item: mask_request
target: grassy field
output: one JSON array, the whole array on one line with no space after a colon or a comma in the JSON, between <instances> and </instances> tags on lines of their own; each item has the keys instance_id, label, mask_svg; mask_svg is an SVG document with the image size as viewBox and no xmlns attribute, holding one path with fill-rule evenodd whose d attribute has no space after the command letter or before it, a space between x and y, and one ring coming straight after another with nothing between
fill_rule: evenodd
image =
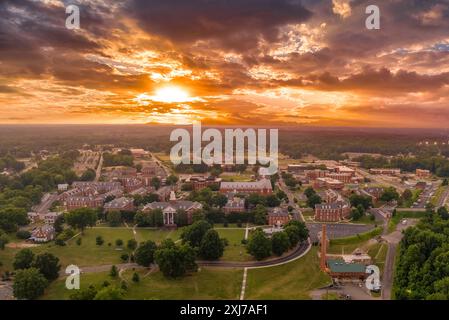
<instances>
[{"instance_id":1,"label":"grassy field","mask_svg":"<svg viewBox=\"0 0 449 320\"><path fill-rule=\"evenodd\" d=\"M134 271L130 270L126 271L123 275L129 284L124 298L132 300L157 299L173 300L178 299L238 299L240 292L243 273L243 269L234 269L202 268L198 272L179 279L166 279L161 272L157 272L148 274L146 270L139 271L140 279L140 283L134 283L130 280ZM86 288L90 285L100 286L104 281L108 281L113 285L119 285L120 281L110 277L107 271L101 273L85 274L81 275L80 283L82 289ZM42 299L55 300L62 300L69 299L71 292L65 288L65 280L61 279L52 283L46 292Z\"/></svg>"},{"instance_id":2,"label":"grassy field","mask_svg":"<svg viewBox=\"0 0 449 320\"><path fill-rule=\"evenodd\" d=\"M108 264L121 262L120 257L124 252L127 252L126 243L129 239L133 239L133 234L131 229L121 228L93 228L91 229L86 229L83 236L77 236L82 238L82 243L78 246L75 238L67 242L67 246L56 246L53 242L30 248L36 255L45 252L52 253L60 259L60 262L63 267L72 264L80 266L84 266ZM0 261L4 263L3 270L12 270L12 263L14 256L20 249L7 248L0 252ZM96 246L96 236L102 236L104 241L103 246ZM123 240L125 246L117 248L114 242L118 239Z\"/></svg>"},{"instance_id":3,"label":"grassy field","mask_svg":"<svg viewBox=\"0 0 449 320\"><path fill-rule=\"evenodd\" d=\"M431 204L433 204L435 206L437 205L438 201L442 195L448 187L449 186L439 186L434 195L430 200Z\"/></svg>"},{"instance_id":4,"label":"grassy field","mask_svg":"<svg viewBox=\"0 0 449 320\"><path fill-rule=\"evenodd\" d=\"M218 232L221 238L225 238L229 240L229 245L225 249L224 254L221 260L230 261L246 261L254 259L246 251L246 247L240 242L244 239L245 233L245 229L217 229Z\"/></svg>"},{"instance_id":5,"label":"grassy field","mask_svg":"<svg viewBox=\"0 0 449 320\"><path fill-rule=\"evenodd\" d=\"M179 239L182 232L182 228L166 231L168 230L154 229L141 229L137 228L136 231L136 238L138 242L142 242L144 241L151 240L157 243L159 243L165 239L169 238L173 240L173 241L177 241Z\"/></svg>"},{"instance_id":6,"label":"grassy field","mask_svg":"<svg viewBox=\"0 0 449 320\"><path fill-rule=\"evenodd\" d=\"M275 267L256 269L249 269L247 278L246 299L294 299L298 300L306 299L310 299L309 293L310 291L330 284L331 280L329 276L321 271L319 267L319 260L317 254L317 248L313 247L307 255L299 259L287 264Z\"/></svg>"}]
</instances>

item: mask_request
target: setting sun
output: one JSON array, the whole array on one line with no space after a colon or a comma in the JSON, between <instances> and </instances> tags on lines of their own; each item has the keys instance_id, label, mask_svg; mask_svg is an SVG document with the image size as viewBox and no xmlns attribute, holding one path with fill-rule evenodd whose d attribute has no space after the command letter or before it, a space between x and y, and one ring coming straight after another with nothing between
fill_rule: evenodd
<instances>
[{"instance_id":1,"label":"setting sun","mask_svg":"<svg viewBox=\"0 0 449 320\"><path fill-rule=\"evenodd\" d=\"M192 100L192 99L186 91L179 87L171 86L167 86L169 87L164 87L157 90L156 89L155 95L151 97L152 100L160 102L173 103L187 102Z\"/></svg>"}]
</instances>

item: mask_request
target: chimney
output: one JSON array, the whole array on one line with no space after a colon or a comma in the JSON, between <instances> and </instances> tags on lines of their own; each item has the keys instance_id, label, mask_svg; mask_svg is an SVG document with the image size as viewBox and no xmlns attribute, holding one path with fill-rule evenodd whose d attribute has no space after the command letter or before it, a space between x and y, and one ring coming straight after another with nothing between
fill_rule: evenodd
<instances>
[{"instance_id":1,"label":"chimney","mask_svg":"<svg viewBox=\"0 0 449 320\"><path fill-rule=\"evenodd\" d=\"M322 226L321 239L321 247L320 262L320 266L323 272L327 270L326 261L327 243L326 228L326 224L323 224Z\"/></svg>"}]
</instances>

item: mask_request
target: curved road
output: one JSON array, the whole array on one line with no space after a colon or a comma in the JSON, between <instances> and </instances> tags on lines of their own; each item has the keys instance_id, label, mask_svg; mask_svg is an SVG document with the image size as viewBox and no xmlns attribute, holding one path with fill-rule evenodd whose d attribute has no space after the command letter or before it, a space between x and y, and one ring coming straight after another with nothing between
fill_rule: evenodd
<instances>
[{"instance_id":1,"label":"curved road","mask_svg":"<svg viewBox=\"0 0 449 320\"><path fill-rule=\"evenodd\" d=\"M230 268L249 268L268 267L277 265L289 262L298 258L302 255L308 251L311 246L309 242L304 242L296 247L294 250L287 255L272 259L264 261L252 261L244 262L222 261L196 261L199 266L215 267Z\"/></svg>"}]
</instances>

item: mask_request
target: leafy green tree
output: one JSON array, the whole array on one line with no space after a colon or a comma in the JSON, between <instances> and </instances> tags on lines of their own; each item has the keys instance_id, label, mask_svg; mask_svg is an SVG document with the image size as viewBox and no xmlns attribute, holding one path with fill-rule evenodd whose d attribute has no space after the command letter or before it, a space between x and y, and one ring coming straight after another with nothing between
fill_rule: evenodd
<instances>
[{"instance_id":1,"label":"leafy green tree","mask_svg":"<svg viewBox=\"0 0 449 320\"><path fill-rule=\"evenodd\" d=\"M3 250L4 250L6 245L9 241L9 239L5 233L3 233L0 229L0 249Z\"/></svg>"},{"instance_id":2,"label":"leafy green tree","mask_svg":"<svg viewBox=\"0 0 449 320\"><path fill-rule=\"evenodd\" d=\"M169 175L166 179L166 184L169 185L174 185L178 182L179 178L177 176L173 175Z\"/></svg>"},{"instance_id":3,"label":"leafy green tree","mask_svg":"<svg viewBox=\"0 0 449 320\"><path fill-rule=\"evenodd\" d=\"M135 250L137 247L137 241L134 239L129 239L127 242L127 248L130 250Z\"/></svg>"},{"instance_id":4,"label":"leafy green tree","mask_svg":"<svg viewBox=\"0 0 449 320\"><path fill-rule=\"evenodd\" d=\"M154 254L157 248L156 244L154 241L148 240L148 241L141 243L135 252L134 257L136 263L143 266L147 267L151 266L149 265L154 262Z\"/></svg>"},{"instance_id":5,"label":"leafy green tree","mask_svg":"<svg viewBox=\"0 0 449 320\"><path fill-rule=\"evenodd\" d=\"M281 201L274 195L268 195L266 198L266 203L268 207L276 207L280 205Z\"/></svg>"},{"instance_id":6,"label":"leafy green tree","mask_svg":"<svg viewBox=\"0 0 449 320\"><path fill-rule=\"evenodd\" d=\"M96 236L96 245L99 246L103 245L104 244L104 240L102 236L98 235L100 236Z\"/></svg>"},{"instance_id":7,"label":"leafy green tree","mask_svg":"<svg viewBox=\"0 0 449 320\"><path fill-rule=\"evenodd\" d=\"M442 182L442 186L446 186L449 185L449 182L447 178L445 178Z\"/></svg>"},{"instance_id":8,"label":"leafy green tree","mask_svg":"<svg viewBox=\"0 0 449 320\"><path fill-rule=\"evenodd\" d=\"M140 281L140 277L139 277L138 273L134 272L132 277L132 281L136 283L138 283Z\"/></svg>"},{"instance_id":9,"label":"leafy green tree","mask_svg":"<svg viewBox=\"0 0 449 320\"><path fill-rule=\"evenodd\" d=\"M260 204L259 203L253 211L254 219L254 223L257 225L266 225L267 223L267 218L268 212L266 207Z\"/></svg>"},{"instance_id":10,"label":"leafy green tree","mask_svg":"<svg viewBox=\"0 0 449 320\"><path fill-rule=\"evenodd\" d=\"M413 195L412 191L409 189L405 189L401 196L404 200L408 201L412 199Z\"/></svg>"},{"instance_id":11,"label":"leafy green tree","mask_svg":"<svg viewBox=\"0 0 449 320\"><path fill-rule=\"evenodd\" d=\"M201 257L207 260L216 260L223 256L224 248L224 243L220 238L218 232L215 230L211 229L207 231L200 244L199 253Z\"/></svg>"},{"instance_id":12,"label":"leafy green tree","mask_svg":"<svg viewBox=\"0 0 449 320\"><path fill-rule=\"evenodd\" d=\"M307 198L307 206L314 209L316 204L320 204L322 201L321 197L317 194L314 194Z\"/></svg>"},{"instance_id":13,"label":"leafy green tree","mask_svg":"<svg viewBox=\"0 0 449 320\"><path fill-rule=\"evenodd\" d=\"M123 240L121 239L117 239L115 242L116 246L121 247L119 246L123 246Z\"/></svg>"},{"instance_id":14,"label":"leafy green tree","mask_svg":"<svg viewBox=\"0 0 449 320\"><path fill-rule=\"evenodd\" d=\"M87 226L91 227L95 225L97 220L97 214L96 210L89 208L80 208L67 212L64 217L66 223L75 229L80 229L82 233Z\"/></svg>"},{"instance_id":15,"label":"leafy green tree","mask_svg":"<svg viewBox=\"0 0 449 320\"><path fill-rule=\"evenodd\" d=\"M304 191L304 195L308 198L317 193L315 191L312 187L307 187Z\"/></svg>"},{"instance_id":16,"label":"leafy green tree","mask_svg":"<svg viewBox=\"0 0 449 320\"><path fill-rule=\"evenodd\" d=\"M90 285L87 289L75 290L75 292L70 295L69 299L72 300L93 300L95 297L98 291L97 290L93 285Z\"/></svg>"},{"instance_id":17,"label":"leafy green tree","mask_svg":"<svg viewBox=\"0 0 449 320\"><path fill-rule=\"evenodd\" d=\"M271 255L271 241L265 234L261 229L256 229L250 238L247 245L247 249L248 253L255 257L257 260L261 260Z\"/></svg>"},{"instance_id":18,"label":"leafy green tree","mask_svg":"<svg viewBox=\"0 0 449 320\"><path fill-rule=\"evenodd\" d=\"M44 291L48 284L48 282L44 276L40 273L38 269L34 268L28 268L28 269L17 270L14 280L13 289L14 296L18 299L22 300L23 299L32 300L37 298L43 295Z\"/></svg>"},{"instance_id":19,"label":"leafy green tree","mask_svg":"<svg viewBox=\"0 0 449 320\"><path fill-rule=\"evenodd\" d=\"M122 289L111 286L108 286L98 291L94 298L94 300L123 300L124 296L124 293Z\"/></svg>"},{"instance_id":20,"label":"leafy green tree","mask_svg":"<svg viewBox=\"0 0 449 320\"><path fill-rule=\"evenodd\" d=\"M112 265L109 275L113 278L116 278L118 275L118 271L116 266L114 265Z\"/></svg>"},{"instance_id":21,"label":"leafy green tree","mask_svg":"<svg viewBox=\"0 0 449 320\"><path fill-rule=\"evenodd\" d=\"M373 206L372 199L370 196L366 196L354 194L352 194L349 198L351 206L353 207L357 207L360 205L362 205L366 210Z\"/></svg>"},{"instance_id":22,"label":"leafy green tree","mask_svg":"<svg viewBox=\"0 0 449 320\"><path fill-rule=\"evenodd\" d=\"M14 270L25 269L26 269L30 268L33 262L35 256L33 252L29 249L22 249L16 254L13 262L13 266Z\"/></svg>"},{"instance_id":23,"label":"leafy green tree","mask_svg":"<svg viewBox=\"0 0 449 320\"><path fill-rule=\"evenodd\" d=\"M161 184L161 180L157 177L153 177L150 182L150 185L154 187L157 191L160 188Z\"/></svg>"},{"instance_id":24,"label":"leafy green tree","mask_svg":"<svg viewBox=\"0 0 449 320\"><path fill-rule=\"evenodd\" d=\"M155 260L159 267L159 268L165 277L174 278L180 277L184 275L188 272L197 271L197 265L195 261L196 255L196 250L186 243L180 246L176 246L171 240L171 244L169 241L156 251L155 256Z\"/></svg>"},{"instance_id":25,"label":"leafy green tree","mask_svg":"<svg viewBox=\"0 0 449 320\"><path fill-rule=\"evenodd\" d=\"M213 205L221 208L225 206L228 200L226 196L223 194L219 193L212 197L211 202L212 206Z\"/></svg>"},{"instance_id":26,"label":"leafy green tree","mask_svg":"<svg viewBox=\"0 0 449 320\"><path fill-rule=\"evenodd\" d=\"M389 202L390 201L399 199L399 195L395 188L393 187L387 187L389 188L385 189L380 198L381 201Z\"/></svg>"},{"instance_id":27,"label":"leafy green tree","mask_svg":"<svg viewBox=\"0 0 449 320\"><path fill-rule=\"evenodd\" d=\"M271 240L273 253L279 256L280 256L289 249L290 245L289 237L286 232L278 232L274 233Z\"/></svg>"},{"instance_id":28,"label":"leafy green tree","mask_svg":"<svg viewBox=\"0 0 449 320\"><path fill-rule=\"evenodd\" d=\"M448 220L449 218L449 213L446 207L443 206L443 207L438 208L437 213L441 218L441 219L446 220Z\"/></svg>"},{"instance_id":29,"label":"leafy green tree","mask_svg":"<svg viewBox=\"0 0 449 320\"><path fill-rule=\"evenodd\" d=\"M50 253L44 253L37 255L35 260L32 264L32 267L38 269L41 274L48 280L50 281L54 280L58 278L61 267L59 263L59 259L57 257Z\"/></svg>"},{"instance_id":30,"label":"leafy green tree","mask_svg":"<svg viewBox=\"0 0 449 320\"><path fill-rule=\"evenodd\" d=\"M305 241L308 239L309 235L309 231L305 223L297 220L290 220L289 222L284 225L285 231L288 227L293 226L295 226L298 233L297 234L300 243L301 242Z\"/></svg>"},{"instance_id":31,"label":"leafy green tree","mask_svg":"<svg viewBox=\"0 0 449 320\"><path fill-rule=\"evenodd\" d=\"M284 231L287 235L289 239L289 241L290 247L294 247L299 243L300 239L299 233L300 233L299 229L297 226L291 225L284 228Z\"/></svg>"},{"instance_id":32,"label":"leafy green tree","mask_svg":"<svg viewBox=\"0 0 449 320\"><path fill-rule=\"evenodd\" d=\"M80 178L81 181L92 181L94 180L96 176L96 171L90 168L83 172L83 173Z\"/></svg>"},{"instance_id":33,"label":"leafy green tree","mask_svg":"<svg viewBox=\"0 0 449 320\"><path fill-rule=\"evenodd\" d=\"M190 243L191 246L195 247L199 247L203 238L209 229L213 228L212 227L208 222L204 220L200 220L195 222L191 225L185 228L182 233L181 236L183 243Z\"/></svg>"},{"instance_id":34,"label":"leafy green tree","mask_svg":"<svg viewBox=\"0 0 449 320\"><path fill-rule=\"evenodd\" d=\"M121 212L116 210L114 210L107 213L107 221L108 221L110 226L113 227L115 227L121 224L122 221Z\"/></svg>"}]
</instances>

